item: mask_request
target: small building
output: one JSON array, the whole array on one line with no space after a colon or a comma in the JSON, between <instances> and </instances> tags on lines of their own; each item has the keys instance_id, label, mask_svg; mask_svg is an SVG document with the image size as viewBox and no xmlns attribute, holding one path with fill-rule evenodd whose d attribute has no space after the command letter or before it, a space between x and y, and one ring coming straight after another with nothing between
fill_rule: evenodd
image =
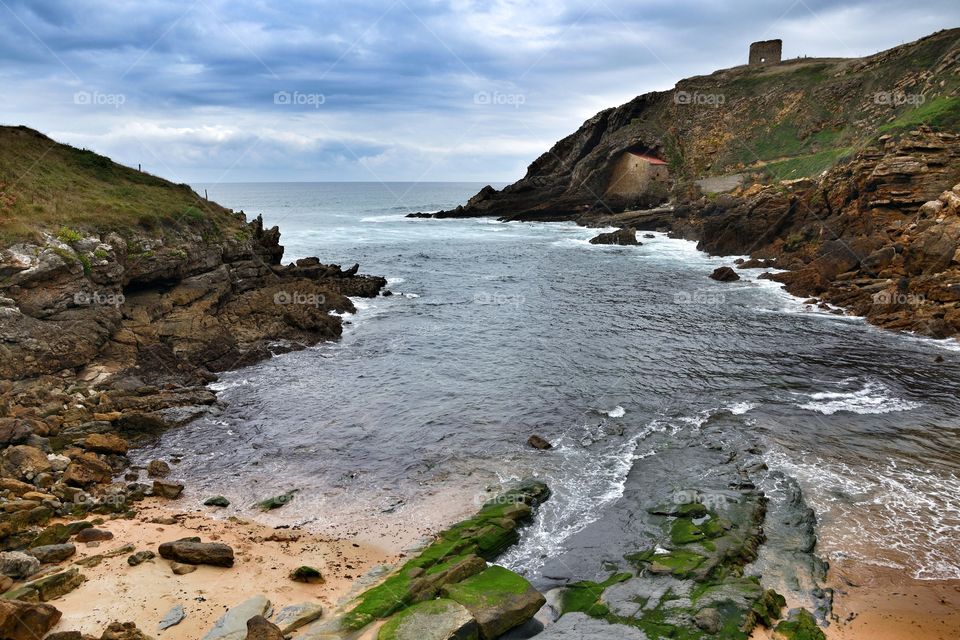
<instances>
[{"instance_id":1,"label":"small building","mask_svg":"<svg viewBox=\"0 0 960 640\"><path fill-rule=\"evenodd\" d=\"M782 59L782 40L778 39L755 42L750 45L748 64L752 66L776 64L780 63Z\"/></svg>"},{"instance_id":2,"label":"small building","mask_svg":"<svg viewBox=\"0 0 960 640\"><path fill-rule=\"evenodd\" d=\"M666 161L651 154L638 151L624 151L616 161L613 167L605 194L630 198L648 195L663 196L669 191L669 169Z\"/></svg>"}]
</instances>

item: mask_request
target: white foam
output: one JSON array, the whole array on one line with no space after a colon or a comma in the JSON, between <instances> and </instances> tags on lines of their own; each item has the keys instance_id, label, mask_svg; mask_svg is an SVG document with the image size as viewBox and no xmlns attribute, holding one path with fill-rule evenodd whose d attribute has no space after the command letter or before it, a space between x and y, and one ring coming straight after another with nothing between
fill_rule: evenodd
<instances>
[{"instance_id":1,"label":"white foam","mask_svg":"<svg viewBox=\"0 0 960 640\"><path fill-rule=\"evenodd\" d=\"M416 219L408 218L406 214L390 214L386 215L381 215L364 217L360 219L360 222L365 223L397 222L400 221L413 221Z\"/></svg>"},{"instance_id":2,"label":"white foam","mask_svg":"<svg viewBox=\"0 0 960 640\"><path fill-rule=\"evenodd\" d=\"M736 415L742 415L757 407L755 403L746 402L739 402L725 407L731 414Z\"/></svg>"},{"instance_id":3,"label":"white foam","mask_svg":"<svg viewBox=\"0 0 960 640\"><path fill-rule=\"evenodd\" d=\"M920 403L896 397L887 386L875 381L868 381L862 388L852 391L826 392L817 392L805 395L810 399L806 402L795 404L800 408L820 413L826 415L832 415L841 411L846 411L862 415L873 414L882 414L915 409L921 406Z\"/></svg>"},{"instance_id":4,"label":"white foam","mask_svg":"<svg viewBox=\"0 0 960 640\"><path fill-rule=\"evenodd\" d=\"M405 278L401 277L389 277L386 279L388 285L394 285L402 283L406 281Z\"/></svg>"},{"instance_id":5,"label":"white foam","mask_svg":"<svg viewBox=\"0 0 960 640\"><path fill-rule=\"evenodd\" d=\"M613 409L605 413L610 417L613 418L619 418L624 416L626 412L624 408L618 405Z\"/></svg>"}]
</instances>

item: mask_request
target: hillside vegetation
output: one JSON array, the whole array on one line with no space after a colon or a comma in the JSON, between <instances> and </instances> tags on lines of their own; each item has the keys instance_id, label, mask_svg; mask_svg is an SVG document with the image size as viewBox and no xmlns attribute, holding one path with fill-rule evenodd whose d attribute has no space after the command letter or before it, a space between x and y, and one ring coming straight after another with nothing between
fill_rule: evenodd
<instances>
[{"instance_id":1,"label":"hillside vegetation","mask_svg":"<svg viewBox=\"0 0 960 640\"><path fill-rule=\"evenodd\" d=\"M229 211L200 197L188 185L178 185L149 174L121 165L93 152L58 143L29 128L0 126L0 243L7 245L15 241L36 239L40 231L63 237L65 241L74 235L97 234L113 231L125 236L129 232L162 232L171 229L192 227L202 233L217 234L227 228L240 228L244 223Z\"/></svg>"}]
</instances>

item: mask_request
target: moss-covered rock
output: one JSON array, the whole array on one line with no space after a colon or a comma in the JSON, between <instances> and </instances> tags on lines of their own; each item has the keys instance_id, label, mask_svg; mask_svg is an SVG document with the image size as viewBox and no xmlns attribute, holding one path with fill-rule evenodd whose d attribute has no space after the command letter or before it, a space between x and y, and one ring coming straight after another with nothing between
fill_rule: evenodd
<instances>
[{"instance_id":1,"label":"moss-covered rock","mask_svg":"<svg viewBox=\"0 0 960 640\"><path fill-rule=\"evenodd\" d=\"M479 629L476 621L472 615L463 605L449 599L437 599L416 604L399 613L385 623L378 633L378 640L479 640Z\"/></svg>"},{"instance_id":2,"label":"moss-covered rock","mask_svg":"<svg viewBox=\"0 0 960 640\"><path fill-rule=\"evenodd\" d=\"M777 635L785 640L825 640L825 634L819 627L813 615L805 609L801 609L795 612L791 612L789 619L781 622L774 628Z\"/></svg>"},{"instance_id":3,"label":"moss-covered rock","mask_svg":"<svg viewBox=\"0 0 960 640\"><path fill-rule=\"evenodd\" d=\"M481 637L487 640L493 640L509 630L530 620L545 603L545 598L523 577L505 568L498 566L492 566L484 571L461 582L444 586L442 592L445 597L460 603L469 610L479 625Z\"/></svg>"}]
</instances>

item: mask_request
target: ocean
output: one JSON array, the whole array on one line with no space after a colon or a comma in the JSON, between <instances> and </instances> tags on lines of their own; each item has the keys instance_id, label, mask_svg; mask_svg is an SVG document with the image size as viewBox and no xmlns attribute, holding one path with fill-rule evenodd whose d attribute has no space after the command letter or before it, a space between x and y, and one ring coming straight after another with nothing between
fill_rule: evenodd
<instances>
[{"instance_id":1,"label":"ocean","mask_svg":"<svg viewBox=\"0 0 960 640\"><path fill-rule=\"evenodd\" d=\"M212 386L226 404L222 411L171 431L133 454L139 463L160 456L180 459L176 474L186 480L188 502L223 493L234 503L226 512L361 537L372 521L396 533L397 544L472 512L497 487L513 478L539 477L553 487L554 495L503 562L536 580L547 558L562 552L567 540L617 504L631 468L710 423L759 437L767 465L797 480L818 519L819 554L830 560L848 558L901 569L919 579L960 578L960 396L960 353L957 345L879 330L860 320L809 307L751 269L737 283L717 283L706 276L734 259L706 256L691 242L654 234L637 247L593 246L587 241L599 231L564 223L500 223L492 219L430 220L404 218L406 213L452 208L478 191L482 183L267 183L199 185L212 199L281 227L286 261L310 256L388 278L393 296L359 301L341 339L224 374ZM292 504L271 514L255 514L253 502L295 488L301 490ZM662 469L648 481L687 484L683 469ZM551 452L535 451L525 443L532 433L554 442Z\"/></svg>"}]
</instances>

